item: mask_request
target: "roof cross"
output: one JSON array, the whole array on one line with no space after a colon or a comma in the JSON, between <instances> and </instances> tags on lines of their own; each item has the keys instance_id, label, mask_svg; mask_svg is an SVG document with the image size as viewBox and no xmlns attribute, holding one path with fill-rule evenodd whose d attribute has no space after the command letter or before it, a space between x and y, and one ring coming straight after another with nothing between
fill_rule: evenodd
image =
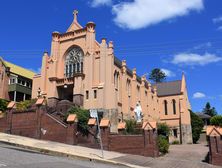
<instances>
[{"instance_id":1,"label":"roof cross","mask_svg":"<svg viewBox=\"0 0 222 168\"><path fill-rule=\"evenodd\" d=\"M74 21L77 21L78 10L74 10L73 14L74 16Z\"/></svg>"}]
</instances>

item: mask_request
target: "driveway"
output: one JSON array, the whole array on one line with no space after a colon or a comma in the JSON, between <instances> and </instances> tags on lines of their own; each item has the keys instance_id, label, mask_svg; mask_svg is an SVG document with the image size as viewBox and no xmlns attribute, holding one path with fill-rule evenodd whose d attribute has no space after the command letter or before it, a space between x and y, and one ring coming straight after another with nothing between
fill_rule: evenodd
<instances>
[{"instance_id":1,"label":"driveway","mask_svg":"<svg viewBox=\"0 0 222 168\"><path fill-rule=\"evenodd\" d=\"M125 156L113 159L119 161L126 162L131 164L135 164L141 166L155 168L217 168L217 166L214 166L204 162L205 158L207 155L209 149L208 148L205 144L195 144L191 145L171 145L170 147L169 154L166 155L162 157L156 158L149 158L140 156L130 155Z\"/></svg>"}]
</instances>

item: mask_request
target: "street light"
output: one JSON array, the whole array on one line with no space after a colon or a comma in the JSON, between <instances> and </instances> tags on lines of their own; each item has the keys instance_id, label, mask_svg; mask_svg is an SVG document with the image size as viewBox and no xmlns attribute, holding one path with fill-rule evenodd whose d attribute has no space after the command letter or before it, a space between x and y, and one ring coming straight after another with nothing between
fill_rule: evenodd
<instances>
[{"instance_id":1,"label":"street light","mask_svg":"<svg viewBox=\"0 0 222 168\"><path fill-rule=\"evenodd\" d=\"M67 89L68 87L68 85L66 84L64 84L64 89Z\"/></svg>"}]
</instances>

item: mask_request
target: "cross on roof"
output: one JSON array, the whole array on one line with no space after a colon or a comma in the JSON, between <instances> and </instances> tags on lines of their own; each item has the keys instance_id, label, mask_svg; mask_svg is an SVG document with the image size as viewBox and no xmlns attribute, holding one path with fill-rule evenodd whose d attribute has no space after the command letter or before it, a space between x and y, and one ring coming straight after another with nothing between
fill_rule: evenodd
<instances>
[{"instance_id":1,"label":"cross on roof","mask_svg":"<svg viewBox=\"0 0 222 168\"><path fill-rule=\"evenodd\" d=\"M74 16L74 21L77 21L78 10L74 10L73 14Z\"/></svg>"}]
</instances>

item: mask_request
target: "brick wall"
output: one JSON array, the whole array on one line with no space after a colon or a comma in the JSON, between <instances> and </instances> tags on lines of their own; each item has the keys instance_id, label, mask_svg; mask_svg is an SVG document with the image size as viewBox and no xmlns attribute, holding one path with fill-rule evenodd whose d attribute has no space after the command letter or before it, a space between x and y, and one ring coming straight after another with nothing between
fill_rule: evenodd
<instances>
[{"instance_id":1,"label":"brick wall","mask_svg":"<svg viewBox=\"0 0 222 168\"><path fill-rule=\"evenodd\" d=\"M222 136L209 136L208 139L210 152L209 153L209 160L211 164L222 166Z\"/></svg>"},{"instance_id":2,"label":"brick wall","mask_svg":"<svg viewBox=\"0 0 222 168\"><path fill-rule=\"evenodd\" d=\"M11 120L12 123L11 128L11 133L17 135L29 137L33 138L37 138L37 121L36 112L34 111L30 111L28 112L13 112Z\"/></svg>"},{"instance_id":3,"label":"brick wall","mask_svg":"<svg viewBox=\"0 0 222 168\"><path fill-rule=\"evenodd\" d=\"M91 126L89 130L90 132L87 136L83 136L81 133L77 132L77 123L69 124L64 123L55 117L51 115L46 112L46 108L41 107L34 110L21 112L13 111L8 111L7 116L0 120L0 131L5 132L11 132L12 134L24 136L38 139L54 141L74 145L80 145L88 147L97 148L101 148L98 139L96 138L97 134L97 130L96 126ZM159 154L157 143L157 135L156 131L150 130L152 131L143 130L141 135L132 135L110 134L110 127L101 127L101 135L103 144L103 148L106 150L115 151L125 153L141 155L146 156L157 157Z\"/></svg>"}]
</instances>

